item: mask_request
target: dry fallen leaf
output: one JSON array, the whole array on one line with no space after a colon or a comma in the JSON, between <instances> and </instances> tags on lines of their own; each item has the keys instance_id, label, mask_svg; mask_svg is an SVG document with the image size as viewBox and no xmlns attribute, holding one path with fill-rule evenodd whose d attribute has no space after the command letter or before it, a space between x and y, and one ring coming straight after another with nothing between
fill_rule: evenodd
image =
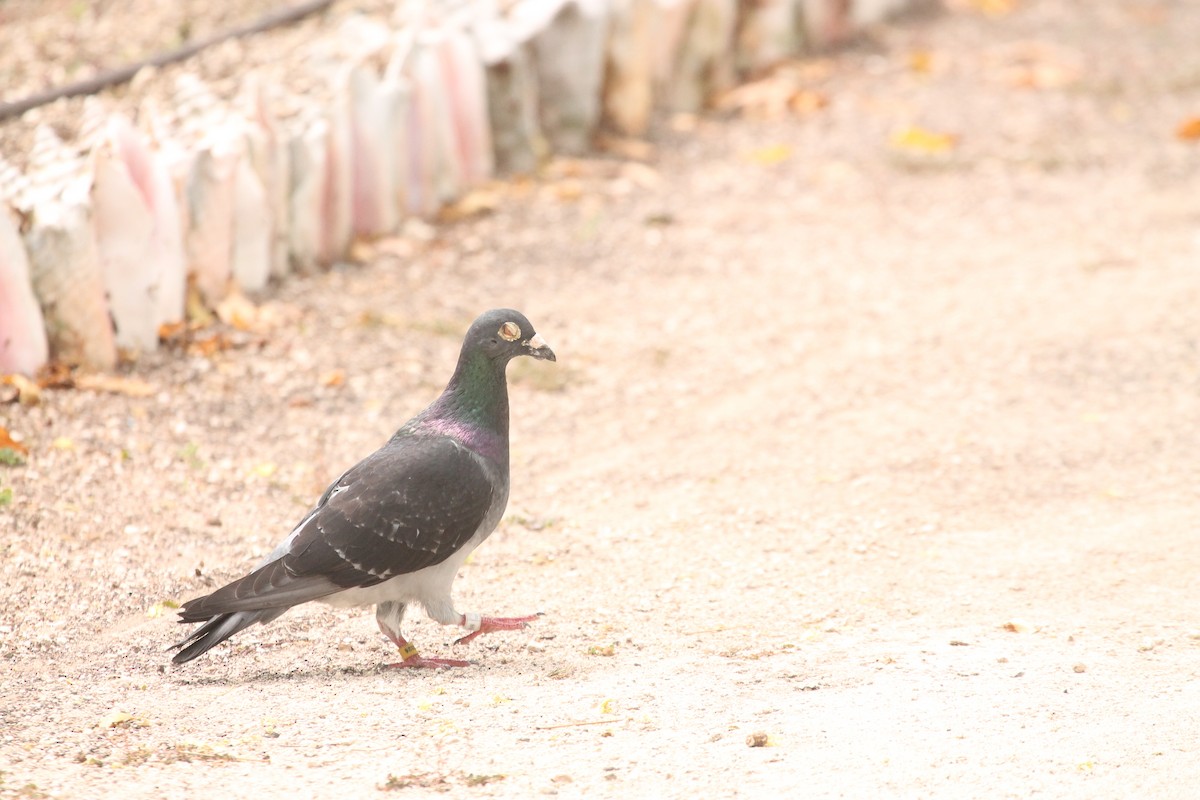
<instances>
[{"instance_id":1,"label":"dry fallen leaf","mask_svg":"<svg viewBox=\"0 0 1200 800\"><path fill-rule=\"evenodd\" d=\"M908 54L908 66L911 71L922 74L927 74L932 71L934 62L934 56L932 52L927 50L915 50Z\"/></svg>"},{"instance_id":2,"label":"dry fallen leaf","mask_svg":"<svg viewBox=\"0 0 1200 800\"><path fill-rule=\"evenodd\" d=\"M1015 11L1018 5L1018 0L953 0L950 5L971 10L995 17L1005 16Z\"/></svg>"},{"instance_id":3,"label":"dry fallen leaf","mask_svg":"<svg viewBox=\"0 0 1200 800\"><path fill-rule=\"evenodd\" d=\"M721 110L734 111L746 117L764 119L779 119L790 113L804 115L820 110L829 104L827 95L804 85L807 79L795 65L783 65L764 78L737 87L723 94L716 102L716 107Z\"/></svg>"},{"instance_id":4,"label":"dry fallen leaf","mask_svg":"<svg viewBox=\"0 0 1200 800\"><path fill-rule=\"evenodd\" d=\"M254 330L260 321L259 308L235 287L225 298L218 303L215 310L218 318L226 324L238 330L245 331Z\"/></svg>"},{"instance_id":5,"label":"dry fallen leaf","mask_svg":"<svg viewBox=\"0 0 1200 800\"><path fill-rule=\"evenodd\" d=\"M596 145L601 151L613 154L629 160L640 161L646 161L652 159L655 154L654 145L643 139L623 137L601 134L596 141Z\"/></svg>"},{"instance_id":6,"label":"dry fallen leaf","mask_svg":"<svg viewBox=\"0 0 1200 800\"><path fill-rule=\"evenodd\" d=\"M146 617L151 618L157 618L170 615L175 610L181 607L177 601L170 599L165 599L154 604L146 611Z\"/></svg>"},{"instance_id":7,"label":"dry fallen leaf","mask_svg":"<svg viewBox=\"0 0 1200 800\"><path fill-rule=\"evenodd\" d=\"M994 82L1019 88L1046 90L1061 89L1078 83L1085 71L1086 60L1080 51L1053 43L1034 39L1016 41L990 50L985 57L985 77Z\"/></svg>"},{"instance_id":8,"label":"dry fallen leaf","mask_svg":"<svg viewBox=\"0 0 1200 800\"><path fill-rule=\"evenodd\" d=\"M185 318L200 327L206 327L212 324L214 319L203 299L200 292L193 279L189 278L186 297L185 310Z\"/></svg>"},{"instance_id":9,"label":"dry fallen leaf","mask_svg":"<svg viewBox=\"0 0 1200 800\"><path fill-rule=\"evenodd\" d=\"M778 164L790 158L793 154L793 148L785 144L775 144L756 149L747 154L747 159L755 163L769 166Z\"/></svg>"},{"instance_id":10,"label":"dry fallen leaf","mask_svg":"<svg viewBox=\"0 0 1200 800\"><path fill-rule=\"evenodd\" d=\"M278 469L278 465L272 462L264 462L254 466L251 470L249 474L262 478L269 478L275 474Z\"/></svg>"},{"instance_id":11,"label":"dry fallen leaf","mask_svg":"<svg viewBox=\"0 0 1200 800\"><path fill-rule=\"evenodd\" d=\"M828 96L818 91L808 90L802 90L795 93L790 99L788 105L793 112L801 115L810 114L820 110L829 105Z\"/></svg>"},{"instance_id":12,"label":"dry fallen leaf","mask_svg":"<svg viewBox=\"0 0 1200 800\"><path fill-rule=\"evenodd\" d=\"M1064 64L1041 63L1014 67L1009 76L1009 81L1012 85L1023 88L1044 89L1058 89L1070 86L1078 82L1082 75L1082 71L1070 65Z\"/></svg>"},{"instance_id":13,"label":"dry fallen leaf","mask_svg":"<svg viewBox=\"0 0 1200 800\"><path fill-rule=\"evenodd\" d=\"M180 339L186 335L188 330L188 324L183 320L171 323L162 323L158 329L158 338L160 342L167 343Z\"/></svg>"},{"instance_id":14,"label":"dry fallen leaf","mask_svg":"<svg viewBox=\"0 0 1200 800\"><path fill-rule=\"evenodd\" d=\"M1200 141L1200 115L1186 119L1180 123L1176 130L1176 137L1185 141Z\"/></svg>"},{"instance_id":15,"label":"dry fallen leaf","mask_svg":"<svg viewBox=\"0 0 1200 800\"><path fill-rule=\"evenodd\" d=\"M16 389L16 398L20 404L27 406L37 405L41 399L41 388L38 383L20 374L4 375L0 382Z\"/></svg>"},{"instance_id":16,"label":"dry fallen leaf","mask_svg":"<svg viewBox=\"0 0 1200 800\"><path fill-rule=\"evenodd\" d=\"M93 374L77 375L74 379L74 386L79 389L138 397L147 397L152 396L158 392L158 388L152 384L139 379L113 375Z\"/></svg>"},{"instance_id":17,"label":"dry fallen leaf","mask_svg":"<svg viewBox=\"0 0 1200 800\"><path fill-rule=\"evenodd\" d=\"M442 222L454 222L474 217L492 213L498 208L503 199L502 193L498 187L493 186L474 189L455 202L442 208L438 213L438 219Z\"/></svg>"},{"instance_id":18,"label":"dry fallen leaf","mask_svg":"<svg viewBox=\"0 0 1200 800\"><path fill-rule=\"evenodd\" d=\"M204 337L195 339L189 343L187 349L190 354L211 357L220 352L231 349L234 345L230 337L221 332L214 332Z\"/></svg>"},{"instance_id":19,"label":"dry fallen leaf","mask_svg":"<svg viewBox=\"0 0 1200 800\"><path fill-rule=\"evenodd\" d=\"M362 239L355 239L351 245L348 260L353 263L364 264L372 262L378 253L373 242Z\"/></svg>"},{"instance_id":20,"label":"dry fallen leaf","mask_svg":"<svg viewBox=\"0 0 1200 800\"><path fill-rule=\"evenodd\" d=\"M957 137L952 134L931 131L915 126L910 126L892 134L889 140L890 145L895 149L924 154L939 154L949 152L957 145Z\"/></svg>"},{"instance_id":21,"label":"dry fallen leaf","mask_svg":"<svg viewBox=\"0 0 1200 800\"><path fill-rule=\"evenodd\" d=\"M62 362L54 361L39 370L37 377L37 382L40 388L44 389L51 388L73 388L74 381L71 368Z\"/></svg>"},{"instance_id":22,"label":"dry fallen leaf","mask_svg":"<svg viewBox=\"0 0 1200 800\"><path fill-rule=\"evenodd\" d=\"M1032 632L1033 626L1021 619L1013 619L1003 625L1004 630L1011 632L1022 634Z\"/></svg>"},{"instance_id":23,"label":"dry fallen leaf","mask_svg":"<svg viewBox=\"0 0 1200 800\"><path fill-rule=\"evenodd\" d=\"M344 385L346 381L346 374L344 369L336 368L321 375L319 381L322 386L333 388L340 387Z\"/></svg>"},{"instance_id":24,"label":"dry fallen leaf","mask_svg":"<svg viewBox=\"0 0 1200 800\"><path fill-rule=\"evenodd\" d=\"M579 179L573 178L566 178L552 184L552 190L553 194L557 199L565 201L575 201L584 195L584 188L583 184Z\"/></svg>"},{"instance_id":25,"label":"dry fallen leaf","mask_svg":"<svg viewBox=\"0 0 1200 800\"><path fill-rule=\"evenodd\" d=\"M0 450L8 449L21 456L27 456L29 452L28 448L23 444L14 440L6 428L0 426Z\"/></svg>"},{"instance_id":26,"label":"dry fallen leaf","mask_svg":"<svg viewBox=\"0 0 1200 800\"><path fill-rule=\"evenodd\" d=\"M98 723L98 727L105 728L141 728L149 726L150 722L140 715L135 715L120 711L114 711L108 715Z\"/></svg>"}]
</instances>

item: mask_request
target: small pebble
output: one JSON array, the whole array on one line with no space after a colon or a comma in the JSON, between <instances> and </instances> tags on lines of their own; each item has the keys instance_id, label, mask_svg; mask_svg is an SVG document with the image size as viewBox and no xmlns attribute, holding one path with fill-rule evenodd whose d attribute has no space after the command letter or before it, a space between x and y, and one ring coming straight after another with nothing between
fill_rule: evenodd
<instances>
[{"instance_id":1,"label":"small pebble","mask_svg":"<svg viewBox=\"0 0 1200 800\"><path fill-rule=\"evenodd\" d=\"M1076 673L1082 673L1086 672L1087 668L1085 664L1079 663L1073 666L1073 671Z\"/></svg>"},{"instance_id":2,"label":"small pebble","mask_svg":"<svg viewBox=\"0 0 1200 800\"><path fill-rule=\"evenodd\" d=\"M767 746L769 739L768 734L761 732L749 734L746 739L747 746L752 747L763 747Z\"/></svg>"}]
</instances>

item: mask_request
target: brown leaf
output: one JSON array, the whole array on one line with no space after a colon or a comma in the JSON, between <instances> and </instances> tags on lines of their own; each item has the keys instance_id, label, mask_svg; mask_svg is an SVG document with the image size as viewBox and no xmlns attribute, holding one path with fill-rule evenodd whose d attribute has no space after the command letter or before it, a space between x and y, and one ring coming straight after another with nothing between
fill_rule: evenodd
<instances>
[{"instance_id":1,"label":"brown leaf","mask_svg":"<svg viewBox=\"0 0 1200 800\"><path fill-rule=\"evenodd\" d=\"M933 71L933 67L935 58L932 52L927 50L914 50L908 56L908 66L911 71L922 74L927 74Z\"/></svg>"},{"instance_id":2,"label":"brown leaf","mask_svg":"<svg viewBox=\"0 0 1200 800\"><path fill-rule=\"evenodd\" d=\"M216 354L233 348L235 344L229 335L223 332L217 331L202 337L194 338L188 345L187 349L189 354L198 355L210 358Z\"/></svg>"},{"instance_id":3,"label":"brown leaf","mask_svg":"<svg viewBox=\"0 0 1200 800\"><path fill-rule=\"evenodd\" d=\"M4 427L0 427L0 449L9 449L23 456L27 456L29 452L28 448L23 444L12 439L8 430Z\"/></svg>"},{"instance_id":4,"label":"brown leaf","mask_svg":"<svg viewBox=\"0 0 1200 800\"><path fill-rule=\"evenodd\" d=\"M893 133L889 140L890 145L896 149L926 154L939 154L949 152L957 145L957 137L952 134L930 131L919 127L911 126Z\"/></svg>"},{"instance_id":5,"label":"brown leaf","mask_svg":"<svg viewBox=\"0 0 1200 800\"><path fill-rule=\"evenodd\" d=\"M70 367L63 362L52 362L40 370L37 377L37 383L42 388L73 388L74 380Z\"/></svg>"},{"instance_id":6,"label":"brown leaf","mask_svg":"<svg viewBox=\"0 0 1200 800\"><path fill-rule=\"evenodd\" d=\"M178 341L185 337L188 331L188 325L184 320L172 323L162 323L158 329L158 338L161 343L173 343Z\"/></svg>"},{"instance_id":7,"label":"brown leaf","mask_svg":"<svg viewBox=\"0 0 1200 800\"><path fill-rule=\"evenodd\" d=\"M336 368L327 372L320 376L320 382L322 386L334 388L344 386L346 379L346 374L344 369Z\"/></svg>"},{"instance_id":8,"label":"brown leaf","mask_svg":"<svg viewBox=\"0 0 1200 800\"><path fill-rule=\"evenodd\" d=\"M810 114L827 106L829 101L826 95L807 86L812 80L810 66L802 64L790 63L781 65L761 79L738 86L718 98L716 105L718 109L737 112L744 116L755 118L778 119L789 114Z\"/></svg>"},{"instance_id":9,"label":"brown leaf","mask_svg":"<svg viewBox=\"0 0 1200 800\"><path fill-rule=\"evenodd\" d=\"M1176 137L1185 141L1200 141L1200 116L1194 116L1186 119L1180 123L1176 130Z\"/></svg>"},{"instance_id":10,"label":"brown leaf","mask_svg":"<svg viewBox=\"0 0 1200 800\"><path fill-rule=\"evenodd\" d=\"M802 90L795 93L790 99L788 105L792 112L801 115L811 114L824 108L829 104L829 99L825 94L811 90Z\"/></svg>"},{"instance_id":11,"label":"brown leaf","mask_svg":"<svg viewBox=\"0 0 1200 800\"><path fill-rule=\"evenodd\" d=\"M149 397L159 392L157 387L139 379L113 375L93 374L95 375L80 375L75 377L74 384L79 389L138 397Z\"/></svg>"},{"instance_id":12,"label":"brown leaf","mask_svg":"<svg viewBox=\"0 0 1200 800\"><path fill-rule=\"evenodd\" d=\"M104 728L142 728L147 727L151 724L144 716L132 714L120 711L114 711L105 717L97 723L97 727Z\"/></svg>"},{"instance_id":13,"label":"brown leaf","mask_svg":"<svg viewBox=\"0 0 1200 800\"><path fill-rule=\"evenodd\" d=\"M500 189L492 187L485 187L472 190L455 202L442 208L438 213L439 220L443 222L453 222L493 213L499 206L503 198Z\"/></svg>"},{"instance_id":14,"label":"brown leaf","mask_svg":"<svg viewBox=\"0 0 1200 800\"><path fill-rule=\"evenodd\" d=\"M360 264L364 264L372 262L375 258L378 252L373 242L362 239L355 239L351 245L349 255L349 261Z\"/></svg>"},{"instance_id":15,"label":"brown leaf","mask_svg":"<svg viewBox=\"0 0 1200 800\"><path fill-rule=\"evenodd\" d=\"M1018 5L1018 0L954 0L950 5L966 8L989 16L996 17L1006 16L1015 11Z\"/></svg>"},{"instance_id":16,"label":"brown leaf","mask_svg":"<svg viewBox=\"0 0 1200 800\"><path fill-rule=\"evenodd\" d=\"M584 193L584 185L579 179L573 178L566 178L553 184L551 188L554 196L558 199L564 201L575 201L582 197Z\"/></svg>"},{"instance_id":17,"label":"brown leaf","mask_svg":"<svg viewBox=\"0 0 1200 800\"><path fill-rule=\"evenodd\" d=\"M214 318L208 309L198 288L193 278L189 278L186 299L185 315L187 319L200 327L206 327L214 323Z\"/></svg>"},{"instance_id":18,"label":"brown leaf","mask_svg":"<svg viewBox=\"0 0 1200 800\"><path fill-rule=\"evenodd\" d=\"M654 145L644 139L640 139L607 135L601 134L596 140L597 147L601 150L634 161L647 161L653 158L655 154Z\"/></svg>"},{"instance_id":19,"label":"brown leaf","mask_svg":"<svg viewBox=\"0 0 1200 800\"><path fill-rule=\"evenodd\" d=\"M1087 62L1082 52L1073 48L1037 39L1025 39L990 48L984 53L984 76L990 81L1012 87L1037 90L1058 90L1074 85L1081 79L1087 66Z\"/></svg>"},{"instance_id":20,"label":"brown leaf","mask_svg":"<svg viewBox=\"0 0 1200 800\"><path fill-rule=\"evenodd\" d=\"M747 154L746 158L752 162L768 166L777 164L787 160L793 156L793 148L785 144L776 144L755 149Z\"/></svg>"},{"instance_id":21,"label":"brown leaf","mask_svg":"<svg viewBox=\"0 0 1200 800\"><path fill-rule=\"evenodd\" d=\"M22 405L29 406L37 405L41 399L41 388L38 383L20 374L4 375L0 382L16 389L16 398Z\"/></svg>"},{"instance_id":22,"label":"brown leaf","mask_svg":"<svg viewBox=\"0 0 1200 800\"><path fill-rule=\"evenodd\" d=\"M260 321L259 308L235 287L225 298L218 303L215 310L218 318L226 324L238 330L245 331L255 330L258 326Z\"/></svg>"}]
</instances>

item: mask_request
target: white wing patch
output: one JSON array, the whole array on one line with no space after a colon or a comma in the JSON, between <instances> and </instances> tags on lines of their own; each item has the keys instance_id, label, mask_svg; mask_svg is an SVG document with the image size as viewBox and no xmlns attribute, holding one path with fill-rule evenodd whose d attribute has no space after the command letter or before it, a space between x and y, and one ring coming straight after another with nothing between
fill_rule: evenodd
<instances>
[{"instance_id":1,"label":"white wing patch","mask_svg":"<svg viewBox=\"0 0 1200 800\"><path fill-rule=\"evenodd\" d=\"M372 569L361 563L356 562L349 558L345 550L335 547L334 552L356 570L370 575L375 578L386 579L392 577L392 572L385 570L378 570Z\"/></svg>"}]
</instances>

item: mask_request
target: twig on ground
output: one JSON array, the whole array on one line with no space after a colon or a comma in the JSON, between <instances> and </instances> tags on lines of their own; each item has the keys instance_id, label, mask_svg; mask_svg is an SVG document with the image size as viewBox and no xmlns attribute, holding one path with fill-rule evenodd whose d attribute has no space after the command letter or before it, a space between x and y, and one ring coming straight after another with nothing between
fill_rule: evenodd
<instances>
[{"instance_id":1,"label":"twig on ground","mask_svg":"<svg viewBox=\"0 0 1200 800\"><path fill-rule=\"evenodd\" d=\"M31 109L68 97L93 94L110 87L129 81L141 70L147 67L158 67L185 60L206 48L230 39L239 38L296 22L303 18L327 9L334 0L310 0L295 6L267 13L253 23L219 32L135 63L101 72L87 79L45 90L12 102L0 103L0 121L20 115Z\"/></svg>"}]
</instances>

